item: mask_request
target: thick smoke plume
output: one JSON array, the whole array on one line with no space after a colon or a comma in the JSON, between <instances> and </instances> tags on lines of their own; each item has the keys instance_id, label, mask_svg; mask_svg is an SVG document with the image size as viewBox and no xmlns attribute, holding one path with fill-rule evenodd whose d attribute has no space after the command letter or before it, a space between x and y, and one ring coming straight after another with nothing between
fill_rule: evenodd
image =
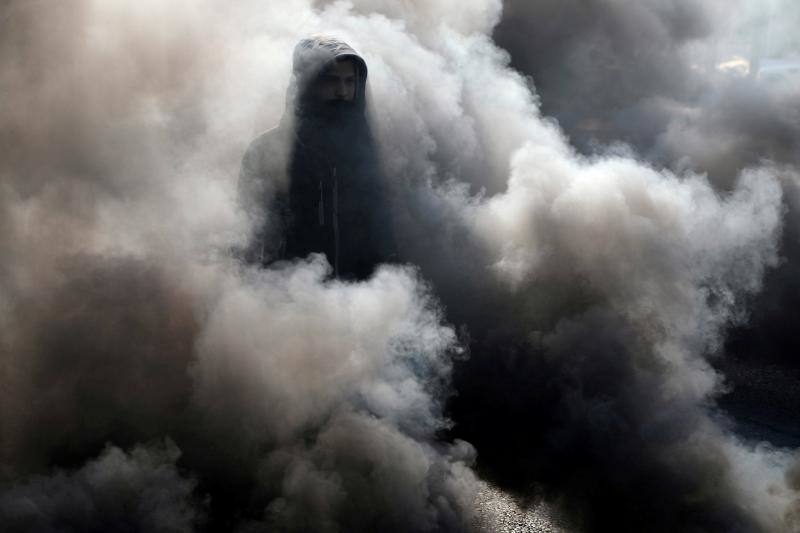
<instances>
[{"instance_id":1,"label":"thick smoke plume","mask_svg":"<svg viewBox=\"0 0 800 533\"><path fill-rule=\"evenodd\" d=\"M727 385L708 357L723 350L729 328L746 320L748 305L787 248L797 199L793 122L773 120L769 110L796 104L796 92L713 76L685 59L683 48L730 37L752 12L731 20L712 2L646 2L621 12L615 3L589 2L594 18L569 3L429 2L238 2L78 1L67 4L7 1L0 12L0 253L0 523L10 530L285 531L469 531L479 476L529 500L553 501L575 531L794 531L798 526L797 459L792 451L738 438L715 402ZM251 137L280 120L295 41L319 30L342 37L362 54L370 69L370 107L392 203L400 259L359 284L336 281L323 257L314 255L265 269L240 263L231 251L244 246L253 229L235 199L239 160ZM619 58L655 34L641 78L623 78L632 93L628 107L584 49ZM602 136L577 138L584 119ZM764 161L751 125L763 124ZM746 118L727 113L733 101ZM623 42L595 46L621 34Z\"/></svg>"},{"instance_id":2,"label":"thick smoke plume","mask_svg":"<svg viewBox=\"0 0 800 533\"><path fill-rule=\"evenodd\" d=\"M635 147L640 155L660 166L706 173L717 190L728 191L740 170L768 161L779 166L788 212L780 249L787 260L768 274L764 291L751 303L751 322L733 332L727 349L738 358L756 364L768 360L796 369L797 343L790 309L796 308L798 269L797 198L800 133L798 74L800 67L800 43L796 29L800 21L800 8L795 2L779 0L761 2L698 0L645 1L630 5L600 0L585 2L529 2L510 0L505 2L503 17L493 33L499 45L510 51L514 67L533 77L545 113L555 117L583 153L593 153L601 146L621 141Z\"/></svg>"},{"instance_id":3,"label":"thick smoke plume","mask_svg":"<svg viewBox=\"0 0 800 533\"><path fill-rule=\"evenodd\" d=\"M150 531L186 531L200 524L198 511L203 506L192 494L196 483L179 475L174 464L179 454L170 442L166 447L135 448L129 455L115 447L106 448L98 459L89 462L78 471L70 474L60 472L48 477L35 477L26 483L5 492L0 499L0 511L4 519L4 530L13 532L66 530L71 531L98 531L121 530Z\"/></svg>"}]
</instances>

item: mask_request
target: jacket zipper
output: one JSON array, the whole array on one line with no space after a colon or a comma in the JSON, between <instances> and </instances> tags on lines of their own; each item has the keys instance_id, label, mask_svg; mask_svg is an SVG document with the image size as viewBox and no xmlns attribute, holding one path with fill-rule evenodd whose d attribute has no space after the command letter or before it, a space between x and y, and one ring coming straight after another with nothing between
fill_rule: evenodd
<instances>
[{"instance_id":1,"label":"jacket zipper","mask_svg":"<svg viewBox=\"0 0 800 533\"><path fill-rule=\"evenodd\" d=\"M334 165L333 170L333 218L334 240L334 244L335 248L334 253L334 274L338 279L339 273L339 261L340 245L339 222L339 212L338 189L338 179L336 167Z\"/></svg>"}]
</instances>

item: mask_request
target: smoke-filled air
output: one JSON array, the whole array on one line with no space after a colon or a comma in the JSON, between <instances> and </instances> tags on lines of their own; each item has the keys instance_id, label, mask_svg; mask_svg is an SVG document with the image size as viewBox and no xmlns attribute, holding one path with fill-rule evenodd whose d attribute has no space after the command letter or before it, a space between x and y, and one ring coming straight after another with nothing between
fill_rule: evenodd
<instances>
[{"instance_id":1,"label":"smoke-filled air","mask_svg":"<svg viewBox=\"0 0 800 533\"><path fill-rule=\"evenodd\" d=\"M800 434L795 409L761 403L749 376L772 376L789 397L800 400L800 364L796 361L800 268L800 8L794 0L589 0L239 1L10 0L0 4L0 530L7 532L459 532L513 531L484 517L486 490L511 500L520 514L544 508L560 532L800 532ZM320 33L347 43L357 54L364 106L375 154L369 166L356 151L350 165L381 192L352 207L383 230L371 236L392 248L364 274L341 275L338 233L335 262L324 250L262 255L282 243L274 205L242 198L254 138L301 115L297 42ZM360 137L343 134L334 143L342 153ZM281 185L260 182L264 199ZM343 243L341 270L351 254ZM320 225L325 215L320 181Z\"/></svg>"}]
</instances>

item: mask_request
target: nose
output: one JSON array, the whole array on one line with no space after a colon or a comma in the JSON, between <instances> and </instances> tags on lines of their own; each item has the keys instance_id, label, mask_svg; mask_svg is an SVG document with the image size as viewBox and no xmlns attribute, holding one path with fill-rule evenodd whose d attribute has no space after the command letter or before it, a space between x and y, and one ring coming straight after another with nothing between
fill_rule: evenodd
<instances>
[{"instance_id":1,"label":"nose","mask_svg":"<svg viewBox=\"0 0 800 533\"><path fill-rule=\"evenodd\" d=\"M335 93L334 93L337 98L343 98L347 96L347 89L345 81L342 79L338 79L335 88Z\"/></svg>"}]
</instances>

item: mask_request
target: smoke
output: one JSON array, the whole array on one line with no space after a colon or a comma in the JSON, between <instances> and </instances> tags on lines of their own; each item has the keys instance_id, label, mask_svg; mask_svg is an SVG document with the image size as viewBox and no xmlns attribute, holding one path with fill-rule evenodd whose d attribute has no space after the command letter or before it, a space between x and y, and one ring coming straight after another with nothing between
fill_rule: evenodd
<instances>
[{"instance_id":1,"label":"smoke","mask_svg":"<svg viewBox=\"0 0 800 533\"><path fill-rule=\"evenodd\" d=\"M441 411L448 394L451 357L461 349L422 280L409 268L386 268L365 284L347 285L327 280L328 266L318 257L268 272L235 264L228 251L246 240L248 222L237 209L234 196L239 160L267 94L271 113L281 114L282 80L288 80L288 57L299 30L271 33L269 22L250 30L241 16L270 15L253 3L241 12L225 12L224 24L212 23L225 9L214 5L117 4L86 2L71 7L17 2L4 8L3 85L4 89L2 339L3 380L2 469L4 525L33 531L122 529L186 531L201 523L214 530L455 530L468 521L475 479L469 467L475 455L468 443L439 441L435 435L449 424ZM138 445L171 437L175 449L163 454ZM303 3L281 15L317 16ZM231 85L229 68L242 80Z\"/></svg>"},{"instance_id":2,"label":"smoke","mask_svg":"<svg viewBox=\"0 0 800 533\"><path fill-rule=\"evenodd\" d=\"M778 0L756 4L745 2L717 2L713 0L674 0L666 2L640 2L631 7L601 0L589 2L538 2L533 4L511 1L505 4L504 17L494 32L499 44L510 51L515 66L533 76L546 113L553 115L582 149L591 151L593 143L607 143L621 140L632 145L649 158L661 164L684 165L709 174L717 185L728 185L742 167L755 164L761 159L797 163L791 148L798 132L792 104L798 96L791 80L797 71L786 67L797 62L798 46L795 27L800 13L794 3ZM568 23L573 31L560 30Z\"/></svg>"},{"instance_id":3,"label":"smoke","mask_svg":"<svg viewBox=\"0 0 800 533\"><path fill-rule=\"evenodd\" d=\"M788 214L780 249L785 261L767 275L763 292L750 303L751 320L732 332L726 350L749 365L761 365L766 359L796 372L794 326L786 311L796 307L798 250L796 233L798 145L800 134L797 81L800 47L795 29L800 17L797 3L780 0L764 2L717 2L713 0L673 0L666 2L638 2L632 6L599 0L588 2L522 2L506 1L503 17L493 34L499 44L510 52L515 67L533 77L545 113L555 117L582 153L594 153L606 145L621 141L636 148L638 155L659 166L705 173L718 191L729 191L740 171L767 161L780 166Z\"/></svg>"},{"instance_id":4,"label":"smoke","mask_svg":"<svg viewBox=\"0 0 800 533\"><path fill-rule=\"evenodd\" d=\"M553 500L576 529L590 531L791 531L797 520L796 460L791 452L741 441L714 405L725 380L708 362L779 259L785 205L796 196L790 154L770 165L748 157L723 183L684 163L664 169L651 154L672 154L688 137L660 124L654 145L579 152L568 142L569 123L551 109L591 115L573 99L549 97L539 79L560 79L546 70L533 73L545 110L560 121L543 117L529 80L510 67L536 57L509 45L510 57L490 36L496 24L499 43L509 16L541 25L549 18L496 2L306 2L141 2L133 4L84 0L67 5L7 2L0 14L1 149L0 390L0 522L28 530L135 528L151 530L406 531L468 530L479 474L525 497ZM238 263L229 251L245 244L253 223L236 206L238 164L249 139L281 118L295 41L318 30L334 34L354 45L369 65L372 118L386 171L402 264L384 266L360 284L334 281L323 257L313 256L263 269ZM657 12L614 50L630 50L666 18L669 22L651 49L652 70L687 69L677 46L717 31L702 3L684 2ZM645 72L629 85L653 101L685 93L687 81ZM563 41L603 33L575 31L567 10L560 22L545 25ZM614 99L613 86L581 80L561 85ZM708 122L683 114L690 128L727 129L732 117ZM732 146L699 129L695 151ZM779 128L756 108L750 115ZM642 3L628 17L656 8Z\"/></svg>"},{"instance_id":5,"label":"smoke","mask_svg":"<svg viewBox=\"0 0 800 533\"><path fill-rule=\"evenodd\" d=\"M150 448L137 447L129 455L115 447L106 448L98 459L90 461L78 471L71 474L59 472L49 477L39 477L5 492L0 499L0 507L6 531L101 531L106 530L187 531L201 522L197 512L203 505L193 499L194 481L181 477L173 464L180 454L171 442L162 446Z\"/></svg>"}]
</instances>

